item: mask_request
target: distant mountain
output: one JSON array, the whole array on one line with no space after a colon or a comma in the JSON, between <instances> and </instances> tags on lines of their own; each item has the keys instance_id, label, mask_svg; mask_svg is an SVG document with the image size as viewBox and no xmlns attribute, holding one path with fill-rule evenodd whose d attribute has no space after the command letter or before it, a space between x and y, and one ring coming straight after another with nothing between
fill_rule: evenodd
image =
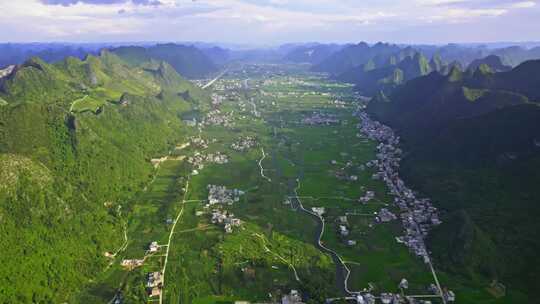
<instances>
[{"instance_id":1,"label":"distant mountain","mask_svg":"<svg viewBox=\"0 0 540 304\"><path fill-rule=\"evenodd\" d=\"M464 72L455 65L447 75L434 73L411 80L393 91L390 95L378 94L369 104L368 111L372 116L393 127L402 138L406 156L403 161L402 171L406 179L418 190L433 199L444 214L443 224L430 234L429 245L438 267L454 273L459 273L475 280L486 288L493 279L502 282L515 292L522 291L530 293L536 290L540 272L540 259L537 254L540 244L537 234L540 224L535 219L540 216L540 190L537 185L540 181L540 92L540 61L527 61L510 71L495 73L485 64L481 64L473 74Z\"/></svg>"},{"instance_id":2,"label":"distant mountain","mask_svg":"<svg viewBox=\"0 0 540 304\"><path fill-rule=\"evenodd\" d=\"M358 67L371 62L375 65L389 61L391 56L394 55L400 51L399 46L383 43L378 43L370 47L365 41L358 44L347 46L341 50L336 52L329 57L313 67L312 70L318 72L324 72L336 75L343 73L352 68Z\"/></svg>"},{"instance_id":3,"label":"distant mountain","mask_svg":"<svg viewBox=\"0 0 540 304\"><path fill-rule=\"evenodd\" d=\"M414 47L416 48L425 54L425 56L431 57L436 55L443 59L444 61L448 62L452 62L456 61L461 63L462 65L466 66L476 59L483 58L491 54L494 51L483 47L477 47L467 46L456 44L449 44L441 46L434 46Z\"/></svg>"},{"instance_id":4,"label":"distant mountain","mask_svg":"<svg viewBox=\"0 0 540 304\"><path fill-rule=\"evenodd\" d=\"M32 57L38 57L45 61L50 63L62 60L67 57L76 57L82 59L88 54L97 54L100 48L106 46L101 44L82 44L78 45L72 44L60 44L46 43L40 44L36 43L32 44L16 44L6 43L4 44L0 44L0 68L10 65L21 64Z\"/></svg>"},{"instance_id":5,"label":"distant mountain","mask_svg":"<svg viewBox=\"0 0 540 304\"><path fill-rule=\"evenodd\" d=\"M535 69L540 62L531 61L523 64L509 72L503 73L492 73L488 71L479 71L470 77L457 67L453 68L448 75L442 75L438 73L432 73L426 76L411 80L405 85L396 89L391 96L392 103L379 103L375 100L370 106L370 110L374 115L390 122L404 133L408 134L407 138L425 139L432 135L436 134L450 122L455 120L487 113L501 107L529 102L529 100L537 100L540 96L540 86L533 84L540 84L540 79L527 72ZM525 75L529 75L530 79L525 79Z\"/></svg>"},{"instance_id":6,"label":"distant mountain","mask_svg":"<svg viewBox=\"0 0 540 304\"><path fill-rule=\"evenodd\" d=\"M231 60L231 52L230 50L219 47L215 46L217 47L205 48L200 48L201 51L214 63L218 65L222 65L226 63Z\"/></svg>"},{"instance_id":7,"label":"distant mountain","mask_svg":"<svg viewBox=\"0 0 540 304\"><path fill-rule=\"evenodd\" d=\"M211 73L218 72L218 67L204 52L193 46L187 46L175 44L158 44L158 45L146 47L130 46L111 49L111 52L117 55L133 66L136 66L151 59L165 61L169 63L178 73L187 78L199 78L204 77Z\"/></svg>"},{"instance_id":8,"label":"distant mountain","mask_svg":"<svg viewBox=\"0 0 540 304\"><path fill-rule=\"evenodd\" d=\"M504 64L511 66L516 66L525 61L537 59L540 59L540 47L530 48L532 49L526 49L519 46L513 46L494 50L492 54L499 56Z\"/></svg>"},{"instance_id":9,"label":"distant mountain","mask_svg":"<svg viewBox=\"0 0 540 304\"><path fill-rule=\"evenodd\" d=\"M376 68L372 62L351 69L337 76L338 80L355 84L357 90L367 96L371 96L380 91L387 93L409 80L426 75L433 71L442 72L446 65L442 62L440 58L435 57L430 61L420 53L405 49L394 55L389 57L389 62L382 67Z\"/></svg>"},{"instance_id":10,"label":"distant mountain","mask_svg":"<svg viewBox=\"0 0 540 304\"><path fill-rule=\"evenodd\" d=\"M303 63L318 64L336 52L340 50L346 46L335 44L314 44L310 45L305 45L297 47L287 53L282 59L288 62Z\"/></svg>"},{"instance_id":11,"label":"distant mountain","mask_svg":"<svg viewBox=\"0 0 540 304\"><path fill-rule=\"evenodd\" d=\"M500 57L499 57L495 55L490 55L486 57L481 59L477 59L475 60L470 64L469 65L467 69L472 72L476 71L480 66L481 65L486 65L493 72L505 72L510 70L513 68L510 66L504 65Z\"/></svg>"},{"instance_id":12,"label":"distant mountain","mask_svg":"<svg viewBox=\"0 0 540 304\"><path fill-rule=\"evenodd\" d=\"M450 44L442 46L412 46L416 49L422 51L427 57L438 55L444 60L448 62L456 61L466 66L472 63L473 61L484 58L491 55L495 55L501 58L503 65L514 67L525 61L537 59L540 59L540 47L536 46L532 48L525 48L520 44L503 43L499 45L495 44L496 48L485 46L487 45L472 45Z\"/></svg>"}]
</instances>

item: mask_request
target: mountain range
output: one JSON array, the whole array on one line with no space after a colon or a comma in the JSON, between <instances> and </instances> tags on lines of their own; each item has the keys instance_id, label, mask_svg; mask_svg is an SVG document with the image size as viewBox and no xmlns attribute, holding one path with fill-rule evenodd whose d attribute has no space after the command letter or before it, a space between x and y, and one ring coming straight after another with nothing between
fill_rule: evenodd
<instances>
[{"instance_id":1,"label":"mountain range","mask_svg":"<svg viewBox=\"0 0 540 304\"><path fill-rule=\"evenodd\" d=\"M536 237L538 227L536 219L540 214L540 192L537 185L540 180L540 175L537 169L540 164L540 61L526 61L508 72L493 72L486 64L482 64L472 73L463 72L456 66L445 76L435 72L409 81L388 95L380 93L373 98L368 107L369 114L394 128L402 138L405 151L402 170L405 177L419 191L432 198L444 213L442 225L433 231L428 244L438 266L450 272L467 276L476 282L482 282L484 287L492 281L503 282L515 290L531 292L537 288L539 270L537 253L540 243Z\"/></svg>"},{"instance_id":2,"label":"mountain range","mask_svg":"<svg viewBox=\"0 0 540 304\"><path fill-rule=\"evenodd\" d=\"M204 52L193 46L188 46L169 43L170 44L158 44L153 46L147 47L128 46L111 49L111 52L123 59L128 63L135 66L141 62L145 62L151 59L161 61L165 61L171 65L178 73L188 78L201 78L218 71L218 67Z\"/></svg>"},{"instance_id":3,"label":"mountain range","mask_svg":"<svg viewBox=\"0 0 540 304\"><path fill-rule=\"evenodd\" d=\"M71 57L51 65L38 58L31 58L0 79L0 152L0 217L2 221L0 232L3 266L0 270L0 292L3 296L2 303L59 303L76 301L72 298L99 272L103 271L109 262L103 254L123 242L123 224L120 216L122 204L134 196L135 192L150 180L153 170L149 160L166 154L182 135L184 125L181 119L183 113L210 102L208 96L183 78L167 63L153 60L136 62L131 57L129 64L116 54L105 50L97 56L89 55L83 60Z\"/></svg>"}]
</instances>

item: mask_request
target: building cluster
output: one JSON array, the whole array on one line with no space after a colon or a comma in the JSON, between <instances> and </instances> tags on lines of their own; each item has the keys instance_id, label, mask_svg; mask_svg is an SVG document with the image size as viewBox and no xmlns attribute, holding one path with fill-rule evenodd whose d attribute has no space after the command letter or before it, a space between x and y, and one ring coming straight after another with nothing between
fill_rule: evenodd
<instances>
[{"instance_id":1,"label":"building cluster","mask_svg":"<svg viewBox=\"0 0 540 304\"><path fill-rule=\"evenodd\" d=\"M146 284L148 295L151 297L157 297L161 295L163 284L163 277L161 272L150 272L148 275L147 280L147 284Z\"/></svg>"},{"instance_id":2,"label":"building cluster","mask_svg":"<svg viewBox=\"0 0 540 304\"><path fill-rule=\"evenodd\" d=\"M257 145L257 141L255 137L249 136L241 136L238 140L231 144L231 148L236 151L240 152L244 152L256 146Z\"/></svg>"},{"instance_id":3,"label":"building cluster","mask_svg":"<svg viewBox=\"0 0 540 304\"><path fill-rule=\"evenodd\" d=\"M375 221L378 222L389 222L398 218L397 216L386 208L382 208L377 214L376 218L375 216Z\"/></svg>"},{"instance_id":4,"label":"building cluster","mask_svg":"<svg viewBox=\"0 0 540 304\"><path fill-rule=\"evenodd\" d=\"M229 161L228 156L218 151L214 153L203 154L199 152L194 153L194 155L187 158L187 162L194 167L193 174L198 174L198 170L204 169L204 163L226 164Z\"/></svg>"},{"instance_id":5,"label":"building cluster","mask_svg":"<svg viewBox=\"0 0 540 304\"><path fill-rule=\"evenodd\" d=\"M340 224L339 226L338 224L338 229L340 236L345 237L349 235L350 231L349 231L347 226L342 224Z\"/></svg>"},{"instance_id":6,"label":"building cluster","mask_svg":"<svg viewBox=\"0 0 540 304\"><path fill-rule=\"evenodd\" d=\"M234 217L234 214L230 213L229 214L226 210L214 209L211 214L211 223L222 226L223 227L225 232L228 233L232 233L233 231L233 227L237 227L241 226L242 223L240 219Z\"/></svg>"},{"instance_id":7,"label":"building cluster","mask_svg":"<svg viewBox=\"0 0 540 304\"><path fill-rule=\"evenodd\" d=\"M345 108L347 104L347 103L338 99L336 99L331 102L331 103L335 105L337 109L338 108Z\"/></svg>"},{"instance_id":8,"label":"building cluster","mask_svg":"<svg viewBox=\"0 0 540 304\"><path fill-rule=\"evenodd\" d=\"M360 120L358 127L361 133L365 134L369 138L378 142L376 159L366 165L373 166L378 170L371 178L383 180L394 197L395 204L399 207L401 214L400 214L405 234L396 240L403 243L413 252L427 263L430 261L424 240L432 226L440 224L437 210L431 203L429 199L417 199L412 190L408 188L398 174L399 165L402 151L398 148L399 142L399 138L394 133L391 128L371 119L365 112L359 111L356 114Z\"/></svg>"},{"instance_id":9,"label":"building cluster","mask_svg":"<svg viewBox=\"0 0 540 304\"><path fill-rule=\"evenodd\" d=\"M241 196L245 194L242 190L236 189L229 189L224 186L214 185L207 185L208 193L208 204L211 205L220 204L233 205L234 203L239 201Z\"/></svg>"},{"instance_id":10,"label":"building cluster","mask_svg":"<svg viewBox=\"0 0 540 304\"><path fill-rule=\"evenodd\" d=\"M319 112L313 112L311 116L305 117L302 119L302 123L306 125L332 125L339 124L340 120L336 118L336 116L331 114Z\"/></svg>"},{"instance_id":11,"label":"building cluster","mask_svg":"<svg viewBox=\"0 0 540 304\"><path fill-rule=\"evenodd\" d=\"M158 241L154 241L150 243L148 250L149 253L154 253L158 251L159 251L160 247L158 243L156 242Z\"/></svg>"},{"instance_id":12,"label":"building cluster","mask_svg":"<svg viewBox=\"0 0 540 304\"><path fill-rule=\"evenodd\" d=\"M323 207L313 207L311 208L313 213L317 214L319 216L323 216L325 213L325 208Z\"/></svg>"},{"instance_id":13,"label":"building cluster","mask_svg":"<svg viewBox=\"0 0 540 304\"><path fill-rule=\"evenodd\" d=\"M291 290L289 294L285 294L282 298L281 303L284 304L303 304L302 299L302 297L299 291L295 290Z\"/></svg>"},{"instance_id":14,"label":"building cluster","mask_svg":"<svg viewBox=\"0 0 540 304\"><path fill-rule=\"evenodd\" d=\"M130 270L143 265L144 264L144 260L142 259L125 259L121 261L121 266Z\"/></svg>"},{"instance_id":15,"label":"building cluster","mask_svg":"<svg viewBox=\"0 0 540 304\"><path fill-rule=\"evenodd\" d=\"M204 119L203 118L202 124L206 126L217 126L230 127L234 126L233 117L233 112L228 112L226 113L222 112L218 109L214 109L214 110L209 111Z\"/></svg>"},{"instance_id":16,"label":"building cluster","mask_svg":"<svg viewBox=\"0 0 540 304\"><path fill-rule=\"evenodd\" d=\"M202 138L203 137L197 136L193 136L189 138L190 144L192 146L201 149L207 149L209 144L209 141Z\"/></svg>"},{"instance_id":17,"label":"building cluster","mask_svg":"<svg viewBox=\"0 0 540 304\"><path fill-rule=\"evenodd\" d=\"M358 201L365 204L366 203L372 200L375 196L375 192L373 191L365 191L367 192L363 196L358 199Z\"/></svg>"},{"instance_id":18,"label":"building cluster","mask_svg":"<svg viewBox=\"0 0 540 304\"><path fill-rule=\"evenodd\" d=\"M222 96L214 93L211 97L211 102L212 106L217 107L222 104L225 98Z\"/></svg>"}]
</instances>

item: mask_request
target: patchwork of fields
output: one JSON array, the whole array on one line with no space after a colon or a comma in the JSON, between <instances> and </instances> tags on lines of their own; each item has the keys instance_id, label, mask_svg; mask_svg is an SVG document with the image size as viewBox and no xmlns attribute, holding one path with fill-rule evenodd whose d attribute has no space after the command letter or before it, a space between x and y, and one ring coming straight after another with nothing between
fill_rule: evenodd
<instances>
[{"instance_id":1,"label":"patchwork of fields","mask_svg":"<svg viewBox=\"0 0 540 304\"><path fill-rule=\"evenodd\" d=\"M365 164L374 158L377 144L357 134L357 121L352 113L361 103L353 96L352 87L329 82L317 76L302 74L291 76L271 76L256 73L248 78L233 71L213 85L214 101L212 107L219 117L228 117L232 123L225 126L218 120L205 120L204 113L195 117L199 121L196 126L187 126L186 137L156 169L154 181L123 209L126 225L126 244L112 257L110 266L103 274L82 296L86 303L121 300L125 303L155 302L166 303L227 303L242 300L256 302L277 302L292 289L300 290L309 303L322 303L328 298L345 296L345 283L350 291L368 291L376 295L384 292L429 295L427 288L434 281L429 268L394 239L403 233L399 220L379 222L375 219L382 208L399 214L383 182L372 178L374 170ZM351 271L347 283L341 266L336 266L335 259L316 246L321 227L316 218L299 209L298 199L306 209L323 207L325 223L321 243L335 251ZM209 184L238 190L242 193L233 204L208 205ZM148 275L152 272L165 272L159 295L148 297ZM217 209L241 221L228 234L222 224L211 220ZM255 138L255 144L243 150L233 149L232 144L243 138ZM142 266L128 269L119 265L125 259L143 259ZM369 191L373 191L373 198L366 203L357 201ZM403 291L397 286L404 277L409 281L409 288ZM212 155L226 155L226 162L211 161ZM149 246L154 241L160 246L158 252L149 252ZM347 227L348 235L340 234L339 225ZM198 158L205 159L195 165L192 160ZM444 284L450 279L442 273Z\"/></svg>"}]
</instances>

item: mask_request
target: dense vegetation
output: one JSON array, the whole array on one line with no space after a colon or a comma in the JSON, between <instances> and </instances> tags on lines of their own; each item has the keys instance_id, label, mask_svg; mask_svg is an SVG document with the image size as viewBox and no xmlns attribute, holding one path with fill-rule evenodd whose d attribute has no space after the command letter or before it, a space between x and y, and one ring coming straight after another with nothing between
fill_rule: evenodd
<instances>
[{"instance_id":1,"label":"dense vegetation","mask_svg":"<svg viewBox=\"0 0 540 304\"><path fill-rule=\"evenodd\" d=\"M57 303L67 301L109 264L103 253L116 250L122 242L121 217L120 209L128 203L133 194L147 183L153 173L149 158L167 151L182 135L181 113L191 109L194 98L204 98L201 92L179 76L167 63L147 63L144 69L129 68L119 57L104 51L99 57L89 56L83 61L73 58L52 65L35 58L18 67L13 74L1 80L0 97L7 102L0 109L0 217L2 224L0 230L2 268L0 272L0 294L4 303ZM189 102L180 96L189 97Z\"/></svg>"},{"instance_id":2,"label":"dense vegetation","mask_svg":"<svg viewBox=\"0 0 540 304\"><path fill-rule=\"evenodd\" d=\"M84 58L88 54L97 54L99 49L106 46L106 44L100 43L93 44L45 43L0 43L0 68L14 64L21 64L32 57L38 57L47 62L55 62L60 61L69 56L80 58Z\"/></svg>"},{"instance_id":3,"label":"dense vegetation","mask_svg":"<svg viewBox=\"0 0 540 304\"><path fill-rule=\"evenodd\" d=\"M133 66L138 66L141 62L145 62L151 59L168 62L179 74L189 78L201 78L218 70L217 66L211 60L205 53L193 46L187 46L175 44L158 44L158 45L147 47L137 47L133 46L121 47L110 50Z\"/></svg>"},{"instance_id":4,"label":"dense vegetation","mask_svg":"<svg viewBox=\"0 0 540 304\"><path fill-rule=\"evenodd\" d=\"M372 61L376 64L388 61L390 57L399 52L400 50L399 46L382 43L378 43L370 47L365 41L358 44L348 46L339 51L332 54L332 55L313 67L312 70L318 72L324 72L336 75L344 72L352 68L363 65L371 61Z\"/></svg>"},{"instance_id":5,"label":"dense vegetation","mask_svg":"<svg viewBox=\"0 0 540 304\"><path fill-rule=\"evenodd\" d=\"M523 291L531 296L538 286L538 252L540 244L536 235L539 229L537 218L540 214L538 183L540 179L537 170L540 158L540 109L537 103L539 86L538 61L528 61L506 73L493 73L483 64L471 76L455 68L446 76L435 73L410 81L389 96L377 95L367 109L374 116L395 128L403 138L408 153L404 161L403 173L416 189L431 197L445 213L442 225L432 233L429 244L437 263L447 271L471 280L498 296L504 295L499 285L489 285L493 281L498 281L507 286L506 292L511 296Z\"/></svg>"},{"instance_id":6,"label":"dense vegetation","mask_svg":"<svg viewBox=\"0 0 540 304\"><path fill-rule=\"evenodd\" d=\"M444 63L439 56L435 56L429 61L422 53L414 51L410 49L404 49L395 55L390 57L387 62L376 64L372 61L358 67L352 68L337 76L338 80L355 84L358 91L363 94L369 96L373 96L379 92L388 93L397 87L412 79L429 74L434 71L446 74L450 71L452 66L457 65L457 63L449 64Z\"/></svg>"}]
</instances>

